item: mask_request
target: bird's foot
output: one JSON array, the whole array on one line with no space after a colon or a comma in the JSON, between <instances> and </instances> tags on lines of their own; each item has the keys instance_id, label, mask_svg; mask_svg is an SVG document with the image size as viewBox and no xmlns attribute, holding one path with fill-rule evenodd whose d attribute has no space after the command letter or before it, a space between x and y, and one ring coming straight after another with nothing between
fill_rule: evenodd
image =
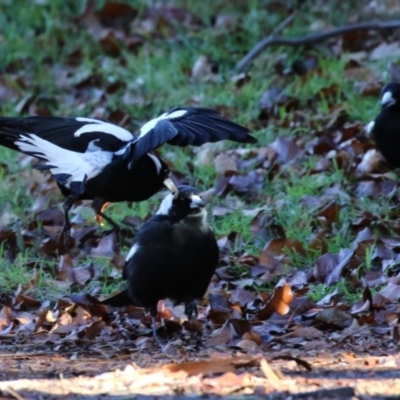
<instances>
[{"instance_id":1,"label":"bird's foot","mask_svg":"<svg viewBox=\"0 0 400 400\"><path fill-rule=\"evenodd\" d=\"M119 252L121 248L122 243L121 238L121 230L120 226L104 213L104 211L110 203L106 201L102 198L95 198L92 204L92 207L95 213L95 217L98 222L101 226L104 219L106 221L113 227L109 230L103 231L101 237L114 233L115 237L114 244L114 251Z\"/></svg>"},{"instance_id":2,"label":"bird's foot","mask_svg":"<svg viewBox=\"0 0 400 400\"><path fill-rule=\"evenodd\" d=\"M154 340L155 340L161 349L163 349L165 345L165 343L163 343L162 339L156 334L157 335L153 335Z\"/></svg>"},{"instance_id":3,"label":"bird's foot","mask_svg":"<svg viewBox=\"0 0 400 400\"><path fill-rule=\"evenodd\" d=\"M68 246L68 245L71 240L71 226L69 225L64 225L61 232L60 233L59 237L58 235L59 240L63 240L65 245Z\"/></svg>"},{"instance_id":4,"label":"bird's foot","mask_svg":"<svg viewBox=\"0 0 400 400\"><path fill-rule=\"evenodd\" d=\"M62 244L67 248L74 246L74 241L71 237L70 233L71 229L71 224L68 213L74 203L78 200L79 196L76 194L70 194L65 198L63 203L64 217L64 224L61 232L57 240L58 244Z\"/></svg>"},{"instance_id":5,"label":"bird's foot","mask_svg":"<svg viewBox=\"0 0 400 400\"><path fill-rule=\"evenodd\" d=\"M97 214L95 214L95 219L99 226L104 226L103 220L102 216L101 216Z\"/></svg>"},{"instance_id":6,"label":"bird's foot","mask_svg":"<svg viewBox=\"0 0 400 400\"><path fill-rule=\"evenodd\" d=\"M99 213L95 213L95 219L97 223L101 226L103 226L104 225L103 220L104 211L105 211L107 207L112 203L109 202L105 202L101 207Z\"/></svg>"},{"instance_id":7,"label":"bird's foot","mask_svg":"<svg viewBox=\"0 0 400 400\"><path fill-rule=\"evenodd\" d=\"M190 321L193 315L197 318L198 314L197 304L192 300L193 301L186 301L185 304L185 311L184 309L185 314L188 318Z\"/></svg>"},{"instance_id":8,"label":"bird's foot","mask_svg":"<svg viewBox=\"0 0 400 400\"><path fill-rule=\"evenodd\" d=\"M152 316L152 327L153 337L154 339L161 348L163 348L164 344L161 339L157 334L156 319L156 317Z\"/></svg>"},{"instance_id":9,"label":"bird's foot","mask_svg":"<svg viewBox=\"0 0 400 400\"><path fill-rule=\"evenodd\" d=\"M104 237L109 235L114 234L114 251L118 252L120 251L122 246L125 245L129 245L122 234L120 230L120 229L111 228L111 229L106 230L102 231L101 236L102 237Z\"/></svg>"},{"instance_id":10,"label":"bird's foot","mask_svg":"<svg viewBox=\"0 0 400 400\"><path fill-rule=\"evenodd\" d=\"M67 248L73 245L73 241L71 237L71 227L69 224L65 224L62 229L62 230L58 236L57 241L58 244L62 244Z\"/></svg>"}]
</instances>

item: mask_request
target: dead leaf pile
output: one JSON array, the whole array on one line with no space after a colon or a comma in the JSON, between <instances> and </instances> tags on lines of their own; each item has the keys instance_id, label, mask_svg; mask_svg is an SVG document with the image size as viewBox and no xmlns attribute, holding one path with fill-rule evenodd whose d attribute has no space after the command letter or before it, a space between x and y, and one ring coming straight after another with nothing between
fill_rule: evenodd
<instances>
[{"instance_id":1,"label":"dead leaf pile","mask_svg":"<svg viewBox=\"0 0 400 400\"><path fill-rule=\"evenodd\" d=\"M88 200L75 204L71 211L72 237L68 247L59 237L64 221L58 186L48 173L29 168L41 162L29 156L19 156L17 162L0 162L1 192L10 193L21 187L30 204L14 204L11 194L2 205L0 219L0 248L6 265L17 265L30 273L28 282L0 289L0 357L5 366L0 372L0 394L16 397L34 390L41 394L183 395L190 394L208 395L293 393L294 387L305 397L312 391L322 398L380 394L369 386L370 377L399 393L400 295L400 246L399 179L365 131L366 122L354 117L358 98L377 100L385 79L400 82L400 66L393 57L400 57L399 30L353 32L327 40L323 47L299 46L294 53L268 53L259 65L270 65L272 71L249 71L229 77L226 73L246 50L247 18L244 5L235 5L236 13L222 7L209 18L202 18L181 2L156 2L139 5L129 2L88 0L78 15L65 15L63 36L75 37L76 30L83 32L91 51L57 33L55 50L44 61L39 72L52 84L44 88L35 77L34 61L25 55L5 62L0 79L0 99L13 115L57 116L66 107L80 115L108 120L135 132L144 120L167 108L174 97L166 76L154 95L158 67L151 65L151 57L161 55L174 66L190 90L178 95L181 106L212 106L224 116L244 123L259 139L258 145L242 147L217 143L175 151L166 145L162 150L176 184L194 184L205 191L202 196L210 202L210 223L217 228L220 263L199 308L198 318L187 321L183 305L174 306L167 300L158 305L157 333L163 348L152 338L151 319L146 310L132 305L119 309L101 304L106 287L119 285L127 249L116 250L113 237L96 225ZM384 12L398 12L396 0L371 1L361 9L350 4L348 21L380 20ZM329 1L317 1L318 15L309 28L311 32L331 28ZM150 215L142 218L133 213L121 219L127 245ZM269 1L259 7L281 16L292 15L294 2ZM227 86L230 96L204 100L213 88ZM61 380L12 380L13 376L42 377L50 371ZM132 62L150 66L152 79L143 77L132 67ZM301 217L292 219L287 192L302 209ZM258 98L249 99L252 106L243 109L249 88L256 82ZM340 73L325 65L328 56L342 62ZM190 58L177 56L174 51L193 43ZM39 28L31 31L32 38L47 42ZM213 181L197 172L203 168L214 173ZM319 377L315 371L305 359L313 361L319 368ZM179 154L190 155L190 161L181 162ZM38 10L49 2L35 1ZM90 391L87 387L87 374L92 375ZM211 35L202 37L202 31L211 28ZM231 217L233 227L224 224ZM379 60L379 70L371 66Z\"/></svg>"}]
</instances>

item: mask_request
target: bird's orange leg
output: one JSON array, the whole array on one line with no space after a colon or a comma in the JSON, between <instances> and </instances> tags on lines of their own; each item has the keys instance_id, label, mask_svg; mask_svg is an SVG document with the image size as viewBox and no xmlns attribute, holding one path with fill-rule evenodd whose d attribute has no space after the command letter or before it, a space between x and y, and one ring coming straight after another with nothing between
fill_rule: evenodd
<instances>
[{"instance_id":1,"label":"bird's orange leg","mask_svg":"<svg viewBox=\"0 0 400 400\"><path fill-rule=\"evenodd\" d=\"M103 218L100 215L96 214L95 213L95 218L97 222L100 226L104 226L103 222ZM111 202L107 202L103 204L100 211L103 213L107 207L111 204Z\"/></svg>"}]
</instances>

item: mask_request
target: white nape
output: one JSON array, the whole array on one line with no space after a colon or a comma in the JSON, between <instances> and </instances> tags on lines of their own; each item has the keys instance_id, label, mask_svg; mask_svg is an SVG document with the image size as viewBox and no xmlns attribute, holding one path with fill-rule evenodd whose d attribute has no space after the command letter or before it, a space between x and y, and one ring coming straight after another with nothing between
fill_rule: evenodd
<instances>
[{"instance_id":1,"label":"white nape","mask_svg":"<svg viewBox=\"0 0 400 400\"><path fill-rule=\"evenodd\" d=\"M184 109L180 110L177 110L171 113L165 113L158 117L154 119L149 121L145 124L144 124L140 130L140 133L139 138L143 137L155 127L159 121L169 119L174 119L179 118L185 115L188 111Z\"/></svg>"},{"instance_id":2,"label":"white nape","mask_svg":"<svg viewBox=\"0 0 400 400\"><path fill-rule=\"evenodd\" d=\"M159 215L168 215L172 207L174 198L174 194L170 193L164 198L156 214Z\"/></svg>"},{"instance_id":3,"label":"white nape","mask_svg":"<svg viewBox=\"0 0 400 400\"><path fill-rule=\"evenodd\" d=\"M106 122L94 119L79 117L75 118L79 122L90 122L77 130L74 134L75 137L79 137L81 135L85 133L98 132L112 135L122 141L127 142L133 139L134 136L127 130L123 128L113 124Z\"/></svg>"},{"instance_id":4,"label":"white nape","mask_svg":"<svg viewBox=\"0 0 400 400\"><path fill-rule=\"evenodd\" d=\"M151 158L155 165L157 171L157 175L159 175L161 171L162 167L162 165L160 161L157 157L152 154L148 153L147 156L149 156Z\"/></svg>"},{"instance_id":5,"label":"white nape","mask_svg":"<svg viewBox=\"0 0 400 400\"><path fill-rule=\"evenodd\" d=\"M127 261L133 257L135 253L139 250L139 245L136 243L135 243L130 250L126 258L126 262Z\"/></svg>"},{"instance_id":6,"label":"white nape","mask_svg":"<svg viewBox=\"0 0 400 400\"><path fill-rule=\"evenodd\" d=\"M381 101L381 106L385 106L392 105L396 103L396 101L393 97L392 93L389 91L383 94Z\"/></svg>"},{"instance_id":7,"label":"white nape","mask_svg":"<svg viewBox=\"0 0 400 400\"><path fill-rule=\"evenodd\" d=\"M78 182L82 182L99 174L107 164L111 162L114 153L102 151L91 151L87 153L79 153L62 148L33 134L25 136L20 135L19 140L15 142L22 152L32 153L41 157L46 160L46 165L55 166L50 169L53 175L58 174L64 174L71 175L66 186L73 181Z\"/></svg>"},{"instance_id":8,"label":"white nape","mask_svg":"<svg viewBox=\"0 0 400 400\"><path fill-rule=\"evenodd\" d=\"M201 198L197 195L194 195L194 193L191 197L190 196L191 200L190 208L198 208L198 204L204 204Z\"/></svg>"},{"instance_id":9,"label":"white nape","mask_svg":"<svg viewBox=\"0 0 400 400\"><path fill-rule=\"evenodd\" d=\"M199 230L202 231L207 231L211 228L210 227L207 222L207 216L208 214L206 209L204 208L199 208L197 213L192 214L192 213L188 215L181 221L180 222L181 225L194 227Z\"/></svg>"}]
</instances>

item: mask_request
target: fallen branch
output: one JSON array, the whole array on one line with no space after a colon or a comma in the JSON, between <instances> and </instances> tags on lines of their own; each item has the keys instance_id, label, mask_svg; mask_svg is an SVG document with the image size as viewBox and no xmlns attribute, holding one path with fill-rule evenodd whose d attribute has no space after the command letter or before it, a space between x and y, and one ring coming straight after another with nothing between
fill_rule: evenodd
<instances>
[{"instance_id":1,"label":"fallen branch","mask_svg":"<svg viewBox=\"0 0 400 400\"><path fill-rule=\"evenodd\" d=\"M248 64L261 53L264 48L268 46L269 42L273 41L276 35L292 22L296 14L296 11L290 15L275 28L272 33L260 42L254 46L252 50L250 50L242 60L237 64L235 68L235 72L239 73L243 71ZM263 43L267 43L266 45Z\"/></svg>"},{"instance_id":2,"label":"fallen branch","mask_svg":"<svg viewBox=\"0 0 400 400\"><path fill-rule=\"evenodd\" d=\"M235 72L240 74L266 47L274 45L287 45L292 46L310 44L320 42L332 37L339 36L350 32L366 30L380 30L400 28L400 20L392 20L394 21L380 22L366 22L347 25L322 32L297 38L290 38L276 37L275 34L277 29L270 35L259 42L239 61L235 67ZM288 18L280 24L278 28L285 22ZM281 30L289 23L286 23L284 27L279 30ZM293 13L290 17L293 19Z\"/></svg>"}]
</instances>

